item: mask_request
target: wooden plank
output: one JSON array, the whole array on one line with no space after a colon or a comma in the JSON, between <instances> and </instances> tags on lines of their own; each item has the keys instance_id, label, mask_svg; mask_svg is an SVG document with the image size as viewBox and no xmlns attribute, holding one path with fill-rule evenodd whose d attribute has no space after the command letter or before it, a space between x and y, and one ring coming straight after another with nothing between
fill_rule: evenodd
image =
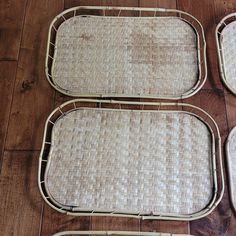
<instances>
[{"instance_id":1,"label":"wooden plank","mask_svg":"<svg viewBox=\"0 0 236 236\"><path fill-rule=\"evenodd\" d=\"M140 223L139 219L130 218L116 217L92 217L91 220L91 230L111 230L134 231L139 231L140 229Z\"/></svg>"},{"instance_id":2,"label":"wooden plank","mask_svg":"<svg viewBox=\"0 0 236 236\"><path fill-rule=\"evenodd\" d=\"M124 0L101 0L101 5L108 6L120 6L133 7L137 7L139 5L139 1L137 0L128 0L130 1Z\"/></svg>"},{"instance_id":3,"label":"wooden plank","mask_svg":"<svg viewBox=\"0 0 236 236\"><path fill-rule=\"evenodd\" d=\"M236 96L229 92L225 92L226 109L227 114L227 118L229 130L231 130L235 125L236 127Z\"/></svg>"},{"instance_id":4,"label":"wooden plank","mask_svg":"<svg viewBox=\"0 0 236 236\"><path fill-rule=\"evenodd\" d=\"M1 235L23 236L28 235L39 235L40 229L40 223L42 207L42 200L39 193L37 184L38 152L6 152L4 153L0 184L0 197L1 201L0 208L0 227Z\"/></svg>"},{"instance_id":5,"label":"wooden plank","mask_svg":"<svg viewBox=\"0 0 236 236\"><path fill-rule=\"evenodd\" d=\"M225 228L224 232L226 232L222 235L229 236L236 235L236 225L235 212L231 212L231 215L225 220L223 224Z\"/></svg>"},{"instance_id":6,"label":"wooden plank","mask_svg":"<svg viewBox=\"0 0 236 236\"><path fill-rule=\"evenodd\" d=\"M7 139L6 148L10 150L36 150L40 149L43 134L44 124L47 117L52 109L53 105L54 91L51 87L46 79L44 68L48 30L50 22L59 12L63 10L63 0L44 0L40 1L34 0L29 0L26 11L25 24L19 58L12 108Z\"/></svg>"},{"instance_id":7,"label":"wooden plank","mask_svg":"<svg viewBox=\"0 0 236 236\"><path fill-rule=\"evenodd\" d=\"M234 0L229 0L225 1L219 0L214 0L216 17L216 23L218 24L223 17L227 15L236 11L236 1Z\"/></svg>"},{"instance_id":8,"label":"wooden plank","mask_svg":"<svg viewBox=\"0 0 236 236\"><path fill-rule=\"evenodd\" d=\"M40 235L45 236L50 236L55 233L63 231L72 230L89 230L90 228L90 217L78 217L68 216L64 214L58 212L51 208L45 203L42 219L42 230Z\"/></svg>"},{"instance_id":9,"label":"wooden plank","mask_svg":"<svg viewBox=\"0 0 236 236\"><path fill-rule=\"evenodd\" d=\"M22 32L24 17L26 4L27 0L9 0L7 1L1 1L0 4L0 60L17 60L18 58L19 51Z\"/></svg>"},{"instance_id":10,"label":"wooden plank","mask_svg":"<svg viewBox=\"0 0 236 236\"><path fill-rule=\"evenodd\" d=\"M148 1L144 0L140 0L140 7L152 7L167 8L172 8L176 9L176 0L150 0Z\"/></svg>"},{"instance_id":11,"label":"wooden plank","mask_svg":"<svg viewBox=\"0 0 236 236\"><path fill-rule=\"evenodd\" d=\"M220 80L218 64L217 59L216 43L215 36L215 29L216 25L215 20L215 15L214 0L203 1L181 0L177 0L177 8L181 10L185 11L191 14L197 18L200 21L204 28L207 45L207 49L208 71L208 77L206 82L203 88L206 89L223 89L222 84Z\"/></svg>"},{"instance_id":12,"label":"wooden plank","mask_svg":"<svg viewBox=\"0 0 236 236\"><path fill-rule=\"evenodd\" d=\"M65 9L77 6L100 6L102 2L102 0L93 0L89 1L83 0L64 0L64 7Z\"/></svg>"},{"instance_id":13,"label":"wooden plank","mask_svg":"<svg viewBox=\"0 0 236 236\"><path fill-rule=\"evenodd\" d=\"M188 234L189 232L189 224L188 222L174 221L166 221L148 220L144 220L146 221L141 221L141 229L140 231L154 232L173 233Z\"/></svg>"},{"instance_id":14,"label":"wooden plank","mask_svg":"<svg viewBox=\"0 0 236 236\"><path fill-rule=\"evenodd\" d=\"M232 210L230 208L228 193L227 187L226 185L225 194L223 199L217 208L211 214L204 218L199 220L194 221L190 222L191 234L196 235L227 235L226 233L231 223L230 222L234 223L235 219L233 220L232 214ZM226 113L225 104L224 94L222 90L214 91L207 90L203 91L200 91L198 95L192 98L188 98L186 102L193 104L202 108L210 114L214 119L217 123L219 127L222 139L222 148L224 147L224 143L225 139L228 134L228 129Z\"/></svg>"},{"instance_id":15,"label":"wooden plank","mask_svg":"<svg viewBox=\"0 0 236 236\"><path fill-rule=\"evenodd\" d=\"M66 9L69 8L76 6L91 6L89 5L96 6L101 6L99 5L108 6L138 6L139 2L138 0L128 0L130 1L122 0L92 0L88 1L84 0L65 0L65 7Z\"/></svg>"},{"instance_id":16,"label":"wooden plank","mask_svg":"<svg viewBox=\"0 0 236 236\"><path fill-rule=\"evenodd\" d=\"M8 122L9 118L12 99L12 95L14 86L16 72L17 62L9 61L0 61L0 81L1 107L4 109L0 109L0 118L1 122L0 131L0 167L1 165L1 161L5 142L8 125Z\"/></svg>"}]
</instances>

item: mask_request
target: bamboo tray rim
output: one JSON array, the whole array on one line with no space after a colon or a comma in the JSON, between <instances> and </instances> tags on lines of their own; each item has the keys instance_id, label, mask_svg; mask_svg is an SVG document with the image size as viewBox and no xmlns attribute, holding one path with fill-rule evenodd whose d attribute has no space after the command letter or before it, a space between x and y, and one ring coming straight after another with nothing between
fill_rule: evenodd
<instances>
[{"instance_id":1,"label":"bamboo tray rim","mask_svg":"<svg viewBox=\"0 0 236 236\"><path fill-rule=\"evenodd\" d=\"M187 221L201 218L211 213L221 200L224 192L224 183L221 152L221 139L219 129L213 118L204 110L193 105L182 103L169 103L147 102L133 102L123 101L105 100L83 99L74 99L63 104L55 109L49 116L46 122L44 132L43 142L40 154L39 160L38 183L41 195L48 205L59 212L68 214L69 215L111 216L130 217L142 219L154 219L177 220L183 220ZM163 213L148 215L143 215L139 213L129 212L111 212L90 210L68 207L64 207L60 205L52 199L46 190L44 179L44 175L42 175L42 163L47 164L48 154L46 158L44 152L48 147L50 151L50 141L47 140L47 135L49 131L49 126L53 126L58 118L59 119L69 112L76 110L80 108L76 103L81 103L107 104L114 104L119 105L119 109L121 109L123 105L139 105L144 107L149 105L152 106L156 106L158 110L151 109L151 111L159 112L161 108L166 107L176 106L198 111L205 115L212 123L211 127L203 118L198 115L188 111L170 109L165 111L186 113L194 116L201 120L210 130L213 138L212 141L212 160L213 190L213 195L212 199L207 207L197 213L186 215L162 214ZM218 174L221 181L221 189L219 189L217 178ZM53 116L58 112L59 116L56 120ZM216 166L216 155L218 160L218 172ZM119 110L113 108L110 110ZM92 109L100 109L95 107ZM125 110L133 110L129 108ZM80 107L84 109L84 106ZM143 110L148 112L149 110Z\"/></svg>"},{"instance_id":2,"label":"bamboo tray rim","mask_svg":"<svg viewBox=\"0 0 236 236\"><path fill-rule=\"evenodd\" d=\"M233 169L232 171L233 166L231 164L230 146L229 143L232 138L232 137L236 132L236 125L230 132L226 141L225 147L226 151L226 155L227 165L229 181L229 190L231 203L233 207L235 212L236 212L236 203L234 199L235 199L234 195L236 194L233 190L232 185L233 187Z\"/></svg>"},{"instance_id":3,"label":"bamboo tray rim","mask_svg":"<svg viewBox=\"0 0 236 236\"><path fill-rule=\"evenodd\" d=\"M225 72L225 68L223 56L222 52L223 50L220 40L220 38L224 29L225 29L232 23L236 21L236 13L232 13L227 15L218 23L218 24L216 28L215 33L216 42L218 58L219 62L220 76L222 81L227 88L235 95L236 95L236 89L232 88L232 86L228 83Z\"/></svg>"},{"instance_id":4,"label":"bamboo tray rim","mask_svg":"<svg viewBox=\"0 0 236 236\"><path fill-rule=\"evenodd\" d=\"M53 236L57 236L70 235L72 234L77 235L114 235L124 235L129 236L127 235L134 236L192 236L188 234L174 234L170 233L152 232L147 232L129 231L95 231L91 230L93 231L64 231L53 234Z\"/></svg>"},{"instance_id":5,"label":"bamboo tray rim","mask_svg":"<svg viewBox=\"0 0 236 236\"><path fill-rule=\"evenodd\" d=\"M187 98L192 96L196 94L203 86L207 78L206 46L205 36L203 27L199 20L198 20L192 15L186 12L177 9L157 8L131 7L127 7L95 6L77 6L66 10L57 15L52 21L49 28L47 45L45 65L45 69L46 77L51 86L59 92L68 96L75 97L93 97L97 98L99 97L104 98L108 97L139 98L154 98L174 100ZM95 16L93 15L76 15L78 10L102 10L104 14L103 16L98 15L95 17L110 17L115 18L123 16L119 16L121 11L134 11L139 12L139 16L125 16L122 18L138 18L136 17L151 18L155 17L162 18L176 18L188 23L193 29L197 37L197 53L198 73L199 75L194 86L188 91L184 93L180 96L172 95L173 96L165 95L160 95L152 96L154 95L136 94L138 95L130 94L99 94L101 93L78 94L70 93L70 91L64 89L57 85L53 80L52 72L52 68L54 63L54 59L53 55L50 55L50 49L55 49L55 43L56 39L51 42L51 36L53 31L58 32L54 24L56 23L58 19L62 18L64 22L73 17L78 16ZM163 13L175 13L179 16L156 16L156 12ZM119 11L117 16L106 16L106 11L110 11L113 10ZM147 12L154 12L154 17L146 16L141 16L142 11ZM64 15L68 13L73 11L74 15L66 19ZM183 17L188 17L193 21L191 22ZM198 26L199 31L193 23L193 22ZM50 61L52 62L52 66L50 66ZM57 27L59 28L62 23Z\"/></svg>"}]
</instances>

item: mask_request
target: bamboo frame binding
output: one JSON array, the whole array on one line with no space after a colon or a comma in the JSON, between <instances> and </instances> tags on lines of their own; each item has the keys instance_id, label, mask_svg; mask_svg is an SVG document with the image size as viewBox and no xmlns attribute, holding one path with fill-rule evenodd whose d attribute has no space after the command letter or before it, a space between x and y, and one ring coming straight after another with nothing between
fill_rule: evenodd
<instances>
[{"instance_id":1,"label":"bamboo frame binding","mask_svg":"<svg viewBox=\"0 0 236 236\"><path fill-rule=\"evenodd\" d=\"M221 39L223 30L233 22L235 22L236 18L236 13L231 13L223 18L218 24L215 31L215 35L217 48L217 52L218 56L220 73L221 79L225 86L235 95L236 95L236 89L231 86L227 79L225 71L225 65L224 61L223 50L224 50L221 43Z\"/></svg>"},{"instance_id":2,"label":"bamboo frame binding","mask_svg":"<svg viewBox=\"0 0 236 236\"><path fill-rule=\"evenodd\" d=\"M232 165L232 161L233 157L235 160L235 157L231 156L230 151L230 141L232 140L232 136L235 135L236 131L236 127L234 127L231 131L227 138L225 146L226 152L227 165L228 169L229 187L230 197L231 203L235 212L236 212L236 201L235 203L236 196L235 198L236 193L236 189L235 188L236 184L233 180L233 176L235 171L234 172L234 168L236 168L236 166L234 166ZM236 145L236 143L233 144Z\"/></svg>"},{"instance_id":3,"label":"bamboo frame binding","mask_svg":"<svg viewBox=\"0 0 236 236\"><path fill-rule=\"evenodd\" d=\"M203 110L192 105L181 103L172 103L134 102L130 102L107 100L96 100L76 99L71 101L70 101L63 104L54 110L48 118L45 126L44 139L40 155L40 163L38 177L38 182L40 191L44 199L51 207L60 212L70 215L112 216L131 217L145 219L154 219L177 220L194 220L205 216L214 210L222 198L224 190L224 184L222 168L221 151L221 140L219 130L215 122L209 114ZM152 111L154 106L159 110L173 110L173 107L176 107L182 111L178 111L194 115L205 123L210 130L213 136L212 143L213 152L212 153L212 158L214 189L213 198L210 204L203 210L197 213L189 215L174 215L170 214L146 215L126 212L96 212L95 210L89 211L82 211L78 209L66 208L55 203L48 194L45 187L44 176L45 169L47 162L47 157L50 150L51 141L49 136L56 120L63 116L68 112L79 108L83 104L87 105L90 103L94 106L98 104L100 108L103 104L107 106L119 106L119 108L124 108L127 106L139 106L143 109L147 109L151 106ZM221 190L220 190L218 182L221 182ZM218 173L216 166L218 166Z\"/></svg>"},{"instance_id":4,"label":"bamboo frame binding","mask_svg":"<svg viewBox=\"0 0 236 236\"><path fill-rule=\"evenodd\" d=\"M145 232L121 231L61 231L63 232L59 232L52 235L54 236L58 236L71 235L108 235L117 235L134 236L190 236L192 235L182 234L174 234L168 233L150 232Z\"/></svg>"},{"instance_id":5,"label":"bamboo frame binding","mask_svg":"<svg viewBox=\"0 0 236 236\"><path fill-rule=\"evenodd\" d=\"M46 56L45 69L46 75L49 82L53 88L66 95L74 97L135 97L152 98L169 99L173 100L185 98L192 96L198 92L202 87L206 80L207 76L206 53L206 45L203 27L197 19L191 15L185 12L178 10L174 9L152 8L125 7L123 7L84 6L76 7L67 10L55 17L50 26L49 31L47 50ZM166 14L173 16L183 21L188 23L194 30L197 36L198 58L198 67L199 77L195 85L187 92L179 96L174 95L170 96L157 95L155 96L151 95L139 94L135 95L127 94L73 94L69 91L63 89L56 85L53 80L52 73L52 64L54 60L55 41L53 37L54 34L54 37L61 22L63 22L72 17L79 15L79 12L84 10L89 11L103 11L103 16L107 16L114 13L116 17L120 17L123 12L132 12L137 13L139 17L142 17L142 13L145 12L152 13L155 18L158 14L166 16Z\"/></svg>"}]
</instances>

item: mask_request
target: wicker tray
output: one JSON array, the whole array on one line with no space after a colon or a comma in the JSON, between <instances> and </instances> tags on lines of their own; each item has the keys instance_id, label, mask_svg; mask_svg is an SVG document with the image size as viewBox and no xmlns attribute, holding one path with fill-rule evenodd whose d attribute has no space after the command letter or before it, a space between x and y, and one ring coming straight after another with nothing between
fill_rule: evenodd
<instances>
[{"instance_id":1,"label":"wicker tray","mask_svg":"<svg viewBox=\"0 0 236 236\"><path fill-rule=\"evenodd\" d=\"M193 220L204 216L213 210L222 197L223 185L221 165L220 138L217 126L213 119L204 111L191 105L168 103L144 103L92 100L84 100L78 99L65 103L54 111L49 117L46 124L43 144L40 157L39 180L39 185L42 195L49 205L58 211L76 215L103 215L126 216L149 219ZM222 182L222 191L219 190L216 167L216 155L219 155L218 163L220 171L219 176Z\"/></svg>"},{"instance_id":2,"label":"wicker tray","mask_svg":"<svg viewBox=\"0 0 236 236\"><path fill-rule=\"evenodd\" d=\"M196 93L204 83L207 75L205 52L206 47L203 29L200 23L192 16L182 11L153 8L96 7L77 7L65 11L60 14L52 21L49 32L48 45L46 60L46 74L49 81L54 88L63 93L70 96L121 97L147 97L176 99L188 97ZM128 12L136 16L131 17L123 16ZM145 13L151 13L151 16L145 17Z\"/></svg>"},{"instance_id":3,"label":"wicker tray","mask_svg":"<svg viewBox=\"0 0 236 236\"><path fill-rule=\"evenodd\" d=\"M236 127L234 128L233 128L228 137L226 144L226 152L227 156L228 172L230 185L230 194L231 202L235 211L236 211L236 170L235 172L236 166Z\"/></svg>"},{"instance_id":4,"label":"wicker tray","mask_svg":"<svg viewBox=\"0 0 236 236\"><path fill-rule=\"evenodd\" d=\"M228 15L221 20L216 29L216 37L218 53L220 71L222 80L227 87L232 93L236 94L236 13L235 13Z\"/></svg>"},{"instance_id":5,"label":"wicker tray","mask_svg":"<svg viewBox=\"0 0 236 236\"><path fill-rule=\"evenodd\" d=\"M105 235L103 236L111 235L115 235L136 236L190 236L192 235L182 234L174 234L168 233L150 232L142 232L124 231L62 231L64 232L59 232L53 235L54 236L72 235Z\"/></svg>"}]
</instances>

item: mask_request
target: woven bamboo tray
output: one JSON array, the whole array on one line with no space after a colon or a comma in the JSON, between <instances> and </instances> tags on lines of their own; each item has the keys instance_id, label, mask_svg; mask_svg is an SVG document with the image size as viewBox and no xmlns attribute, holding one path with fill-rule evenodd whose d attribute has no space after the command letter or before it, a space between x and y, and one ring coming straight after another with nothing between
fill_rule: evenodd
<instances>
[{"instance_id":1,"label":"woven bamboo tray","mask_svg":"<svg viewBox=\"0 0 236 236\"><path fill-rule=\"evenodd\" d=\"M222 80L229 90L236 95L236 13L232 13L223 18L217 26L216 31L216 37L218 53L220 71Z\"/></svg>"},{"instance_id":2,"label":"woven bamboo tray","mask_svg":"<svg viewBox=\"0 0 236 236\"><path fill-rule=\"evenodd\" d=\"M55 234L52 236L56 236L73 235L105 235L103 236L110 235L118 235L135 236L190 236L192 235L182 234L174 234L168 233L150 232L142 232L124 231L64 231Z\"/></svg>"},{"instance_id":3,"label":"woven bamboo tray","mask_svg":"<svg viewBox=\"0 0 236 236\"><path fill-rule=\"evenodd\" d=\"M50 26L46 59L46 71L47 79L54 88L60 92L70 96L89 97L143 97L177 99L189 97L198 92L205 82L207 74L206 59L206 46L203 28L198 20L189 14L178 10L170 9L148 8L106 7L75 7L67 10L58 15L52 22ZM136 16L124 16L129 13ZM144 16L147 12L150 16Z\"/></svg>"},{"instance_id":4,"label":"woven bamboo tray","mask_svg":"<svg viewBox=\"0 0 236 236\"><path fill-rule=\"evenodd\" d=\"M43 197L49 205L60 212L75 215L97 215L124 216L148 219L193 220L207 215L214 209L221 199L224 187L222 176L222 169L219 131L215 122L206 112L192 105L173 103L143 103L77 99L65 103L53 111L48 118L46 123L43 144L40 156L39 179L39 187ZM219 173L215 170L217 164Z\"/></svg>"},{"instance_id":5,"label":"woven bamboo tray","mask_svg":"<svg viewBox=\"0 0 236 236\"><path fill-rule=\"evenodd\" d=\"M236 170L235 172L236 168L236 127L234 127L230 133L227 140L226 145L226 152L228 168L228 173L230 185L230 194L231 202L235 211L236 211Z\"/></svg>"}]
</instances>

